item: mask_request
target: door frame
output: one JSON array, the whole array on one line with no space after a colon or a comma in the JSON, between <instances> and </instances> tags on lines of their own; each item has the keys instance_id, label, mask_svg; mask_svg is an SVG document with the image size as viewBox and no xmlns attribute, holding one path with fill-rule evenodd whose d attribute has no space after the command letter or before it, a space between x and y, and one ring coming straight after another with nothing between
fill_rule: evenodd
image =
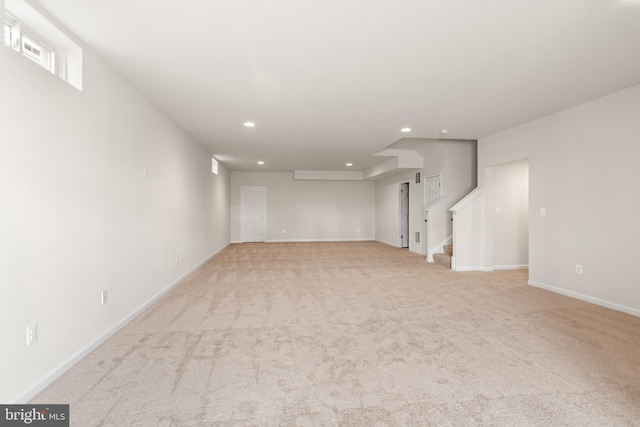
<instances>
[{"instance_id":1,"label":"door frame","mask_svg":"<svg viewBox=\"0 0 640 427\"><path fill-rule=\"evenodd\" d=\"M265 235L264 243L267 239L267 186L241 186L240 189L240 219L241 237L240 239L242 243L245 243L245 236L244 215L245 217L244 211L243 200L244 202L243 194L244 189L260 189L264 190L264 204L265 202L264 219L263 223L264 225L264 237Z\"/></svg>"},{"instance_id":2,"label":"door frame","mask_svg":"<svg viewBox=\"0 0 640 427\"><path fill-rule=\"evenodd\" d=\"M427 202L427 181L433 178L438 178L439 185L439 198L442 199L442 172L430 175L422 178L423 188L423 197L424 205L423 209L424 213L423 224L423 240L422 238L423 243L422 246L424 250L425 255L428 262L433 262L433 259L429 259L430 255L429 234L429 225L428 218L429 214Z\"/></svg>"},{"instance_id":3,"label":"door frame","mask_svg":"<svg viewBox=\"0 0 640 427\"><path fill-rule=\"evenodd\" d=\"M397 216L398 220L397 237L397 248L409 248L410 246L410 181L406 181L402 181L397 183L398 204L398 212ZM403 236L403 228L404 224L402 216L403 208L403 194L402 189L406 183L408 191L407 204L407 247L403 247L403 240L401 236Z\"/></svg>"}]
</instances>

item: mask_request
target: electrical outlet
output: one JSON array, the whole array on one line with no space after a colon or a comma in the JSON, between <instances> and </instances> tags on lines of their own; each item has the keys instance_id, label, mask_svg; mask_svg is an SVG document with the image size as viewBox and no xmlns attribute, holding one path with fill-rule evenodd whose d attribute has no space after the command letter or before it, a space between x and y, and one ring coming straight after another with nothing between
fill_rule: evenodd
<instances>
[{"instance_id":1,"label":"electrical outlet","mask_svg":"<svg viewBox=\"0 0 640 427\"><path fill-rule=\"evenodd\" d=\"M106 289L101 291L101 303L102 305L106 305L108 302L108 289L107 291Z\"/></svg>"},{"instance_id":2,"label":"electrical outlet","mask_svg":"<svg viewBox=\"0 0 640 427\"><path fill-rule=\"evenodd\" d=\"M283 228L282 231L283 234L286 234L286 229Z\"/></svg>"},{"instance_id":3,"label":"electrical outlet","mask_svg":"<svg viewBox=\"0 0 640 427\"><path fill-rule=\"evenodd\" d=\"M357 232L360 233L361 232L361 228L357 228Z\"/></svg>"},{"instance_id":4,"label":"electrical outlet","mask_svg":"<svg viewBox=\"0 0 640 427\"><path fill-rule=\"evenodd\" d=\"M576 272L576 274L581 275L583 274L583 269L582 265L576 264L575 270Z\"/></svg>"},{"instance_id":5,"label":"electrical outlet","mask_svg":"<svg viewBox=\"0 0 640 427\"><path fill-rule=\"evenodd\" d=\"M496 207L496 214L501 214L501 207Z\"/></svg>"},{"instance_id":6,"label":"electrical outlet","mask_svg":"<svg viewBox=\"0 0 640 427\"><path fill-rule=\"evenodd\" d=\"M148 169L146 165L144 165L143 168L143 177L147 177L148 175Z\"/></svg>"},{"instance_id":7,"label":"electrical outlet","mask_svg":"<svg viewBox=\"0 0 640 427\"><path fill-rule=\"evenodd\" d=\"M28 326L26 328L26 346L28 347L34 344L38 341L38 327L37 323L32 324L34 325Z\"/></svg>"},{"instance_id":8,"label":"electrical outlet","mask_svg":"<svg viewBox=\"0 0 640 427\"><path fill-rule=\"evenodd\" d=\"M546 214L546 209L545 207L541 207L540 206L539 211L540 216L545 216Z\"/></svg>"},{"instance_id":9,"label":"electrical outlet","mask_svg":"<svg viewBox=\"0 0 640 427\"><path fill-rule=\"evenodd\" d=\"M181 261L179 256L176 256L176 264L180 264Z\"/></svg>"}]
</instances>

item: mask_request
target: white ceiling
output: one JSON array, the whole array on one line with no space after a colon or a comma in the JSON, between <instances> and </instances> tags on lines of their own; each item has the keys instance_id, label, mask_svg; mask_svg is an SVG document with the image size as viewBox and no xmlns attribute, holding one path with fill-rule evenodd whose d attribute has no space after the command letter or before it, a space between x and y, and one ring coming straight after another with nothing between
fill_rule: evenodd
<instances>
[{"instance_id":1,"label":"white ceiling","mask_svg":"<svg viewBox=\"0 0 640 427\"><path fill-rule=\"evenodd\" d=\"M640 1L626 0L147 0L38 0L41 5L141 89L190 134L217 155L235 154L221 159L231 170L346 170L345 162L354 162L353 169L362 170L385 159L371 155L403 138L399 128L409 126L412 137L440 138L440 129L449 129L448 139L476 139L624 88L640 83ZM242 125L247 119L257 124L250 130Z\"/></svg>"}]
</instances>

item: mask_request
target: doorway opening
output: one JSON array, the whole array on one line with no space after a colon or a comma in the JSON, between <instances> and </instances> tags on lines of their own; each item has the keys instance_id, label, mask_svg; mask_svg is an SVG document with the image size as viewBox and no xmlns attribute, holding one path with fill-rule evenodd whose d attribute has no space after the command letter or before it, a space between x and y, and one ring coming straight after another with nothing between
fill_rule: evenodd
<instances>
[{"instance_id":1,"label":"doorway opening","mask_svg":"<svg viewBox=\"0 0 640 427\"><path fill-rule=\"evenodd\" d=\"M528 158L503 164L488 167L485 174L485 179L489 184L487 194L488 209L487 224L490 231L487 235L488 244L486 257L488 266L496 270L505 269L526 269L529 265L529 163Z\"/></svg>"},{"instance_id":2,"label":"doorway opening","mask_svg":"<svg viewBox=\"0 0 640 427\"><path fill-rule=\"evenodd\" d=\"M398 225L398 247L403 248L409 248L409 182L399 183L398 190L399 188L398 195L399 206L398 217L399 220Z\"/></svg>"}]
</instances>

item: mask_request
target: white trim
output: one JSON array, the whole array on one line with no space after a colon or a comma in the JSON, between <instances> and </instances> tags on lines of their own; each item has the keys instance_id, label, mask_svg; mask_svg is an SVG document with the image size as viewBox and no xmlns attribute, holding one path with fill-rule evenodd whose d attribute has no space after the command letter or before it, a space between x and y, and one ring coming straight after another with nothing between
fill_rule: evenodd
<instances>
[{"instance_id":1,"label":"white trim","mask_svg":"<svg viewBox=\"0 0 640 427\"><path fill-rule=\"evenodd\" d=\"M477 187L474 189L464 197L457 203L448 210L452 212L455 214L465 206L471 201L482 194L482 189L481 187Z\"/></svg>"},{"instance_id":2,"label":"white trim","mask_svg":"<svg viewBox=\"0 0 640 427\"><path fill-rule=\"evenodd\" d=\"M163 290L158 293L148 301L142 305L132 313L117 324L111 329L100 336L90 344L76 353L58 367L54 369L41 380L31 387L17 399L12 403L17 404L26 404L33 398L56 380L77 363L110 338L145 310L162 298L165 294L227 247L229 243L214 252L181 276Z\"/></svg>"},{"instance_id":3,"label":"white trim","mask_svg":"<svg viewBox=\"0 0 640 427\"><path fill-rule=\"evenodd\" d=\"M446 195L443 195L443 176L442 172L440 173L434 174L427 176L422 177L421 182L423 185L423 199L426 204L426 195L427 189L425 184L424 186L424 182L429 179L437 177L439 178L439 191L440 193L438 198L428 206L425 205L424 210L427 211L433 208L437 205L441 203L444 198L446 198Z\"/></svg>"},{"instance_id":4,"label":"white trim","mask_svg":"<svg viewBox=\"0 0 640 427\"><path fill-rule=\"evenodd\" d=\"M410 214L411 198L410 200L411 190L410 192L411 182L409 181L402 181L397 183L397 198L398 202L397 207L397 241L396 248L403 248L402 236L403 230L403 224L401 216L403 205L402 187L404 184L408 184L409 194L409 202L408 200L409 207L409 211L407 215L409 224L408 233L410 233L411 219ZM405 249L410 248L410 239L411 238L407 237L409 244Z\"/></svg>"},{"instance_id":5,"label":"white trim","mask_svg":"<svg viewBox=\"0 0 640 427\"><path fill-rule=\"evenodd\" d=\"M452 268L453 271L460 272L478 271L485 272L491 272L493 271L493 267L483 267L477 266L479 267L460 267Z\"/></svg>"},{"instance_id":6,"label":"white trim","mask_svg":"<svg viewBox=\"0 0 640 427\"><path fill-rule=\"evenodd\" d=\"M241 239L241 243L245 243L245 222L244 217L243 194L245 189L260 189L264 190L264 236L265 240L261 242L246 242L247 243L259 243L266 242L267 240L267 186L240 186L240 217Z\"/></svg>"},{"instance_id":7,"label":"white trim","mask_svg":"<svg viewBox=\"0 0 640 427\"><path fill-rule=\"evenodd\" d=\"M427 258L427 262L434 262L433 257L434 254L439 253L443 254L444 252L444 246L447 245L452 245L453 243L453 237L454 236L450 235L433 250L428 252Z\"/></svg>"},{"instance_id":8,"label":"white trim","mask_svg":"<svg viewBox=\"0 0 640 427\"><path fill-rule=\"evenodd\" d=\"M525 265L505 265L493 266L493 270L507 270L524 269L528 269L529 267L529 265L527 264Z\"/></svg>"},{"instance_id":9,"label":"white trim","mask_svg":"<svg viewBox=\"0 0 640 427\"><path fill-rule=\"evenodd\" d=\"M570 297L607 308L626 313L640 318L640 309L637 309L608 301L586 295L538 282L529 279L528 284L532 286Z\"/></svg>"},{"instance_id":10,"label":"white trim","mask_svg":"<svg viewBox=\"0 0 640 427\"><path fill-rule=\"evenodd\" d=\"M372 238L357 238L355 239L299 239L281 240L275 239L277 240L268 240L264 243L301 243L324 242L349 242L372 241L376 240ZM388 244L384 242L380 242L380 243Z\"/></svg>"},{"instance_id":11,"label":"white trim","mask_svg":"<svg viewBox=\"0 0 640 427\"><path fill-rule=\"evenodd\" d=\"M410 248L409 247L409 252L423 256L425 256L425 253L421 250L417 251L419 250L413 250ZM403 248L406 249L408 248Z\"/></svg>"},{"instance_id":12,"label":"white trim","mask_svg":"<svg viewBox=\"0 0 640 427\"><path fill-rule=\"evenodd\" d=\"M387 245L391 247L397 248L397 247L394 243L382 240L376 239L373 241Z\"/></svg>"}]
</instances>

